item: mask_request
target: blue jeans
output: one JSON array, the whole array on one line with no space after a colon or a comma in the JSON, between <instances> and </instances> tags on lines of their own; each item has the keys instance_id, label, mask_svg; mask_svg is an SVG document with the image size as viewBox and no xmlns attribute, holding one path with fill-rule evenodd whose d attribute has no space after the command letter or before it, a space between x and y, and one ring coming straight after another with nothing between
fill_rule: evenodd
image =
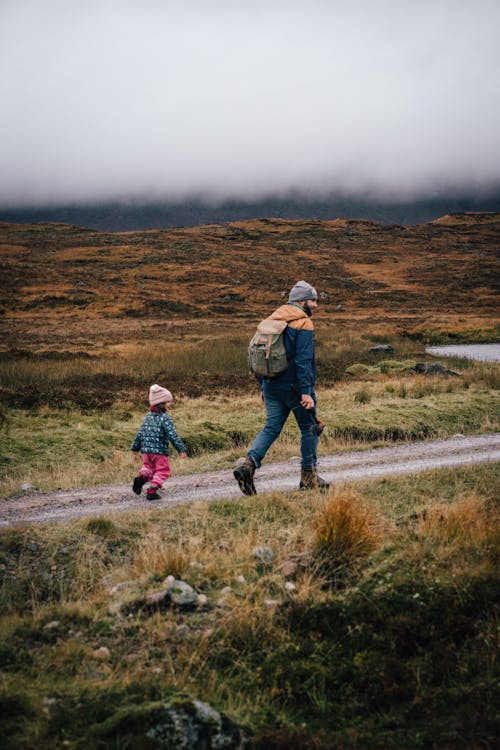
<instances>
[{"instance_id":1,"label":"blue jeans","mask_svg":"<svg viewBox=\"0 0 500 750\"><path fill-rule=\"evenodd\" d=\"M266 422L264 427L255 439L247 455L251 457L257 468L261 466L261 462L274 441L278 438L291 411L294 415L301 432L301 465L303 469L311 469L316 467L317 461L317 453L318 435L313 434L311 430L315 423L314 418L310 411L300 405L300 396L294 391L290 389L264 389L264 400L266 411ZM317 398L313 395L315 403Z\"/></svg>"}]
</instances>

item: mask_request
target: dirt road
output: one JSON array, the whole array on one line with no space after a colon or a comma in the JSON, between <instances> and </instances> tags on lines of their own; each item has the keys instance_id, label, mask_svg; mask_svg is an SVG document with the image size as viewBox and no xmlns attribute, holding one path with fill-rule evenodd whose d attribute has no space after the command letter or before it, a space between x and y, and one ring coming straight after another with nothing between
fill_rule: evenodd
<instances>
[{"instance_id":1,"label":"dirt road","mask_svg":"<svg viewBox=\"0 0 500 750\"><path fill-rule=\"evenodd\" d=\"M0 501L0 527L58 521L140 509L147 511L195 501L213 501L223 499L243 498L230 470L214 472L171 478L162 491L162 498L154 503L133 494L130 484L108 485L44 493L37 493ZM333 483L348 482L391 476L500 460L500 433L470 437L457 436L444 440L414 443L321 457L320 470L323 477ZM283 462L266 464L257 472L255 481L258 492L294 490L298 486L299 458Z\"/></svg>"}]
</instances>

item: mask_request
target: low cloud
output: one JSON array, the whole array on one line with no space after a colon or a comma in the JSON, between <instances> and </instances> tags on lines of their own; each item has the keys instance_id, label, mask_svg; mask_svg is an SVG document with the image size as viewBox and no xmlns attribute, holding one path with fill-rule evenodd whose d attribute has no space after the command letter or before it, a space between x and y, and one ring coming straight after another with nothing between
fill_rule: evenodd
<instances>
[{"instance_id":1,"label":"low cloud","mask_svg":"<svg viewBox=\"0 0 500 750\"><path fill-rule=\"evenodd\" d=\"M294 190L311 195L339 191L406 198L451 188L479 190L500 181L500 90L498 86L500 5L489 0L458 4L452 0L380 0L376 4L360 0L261 1L88 0L74 3L58 0L3 0L0 10L0 97L3 113L0 140L0 205L18 205L123 200L180 200L192 196L214 200L255 198Z\"/></svg>"}]
</instances>

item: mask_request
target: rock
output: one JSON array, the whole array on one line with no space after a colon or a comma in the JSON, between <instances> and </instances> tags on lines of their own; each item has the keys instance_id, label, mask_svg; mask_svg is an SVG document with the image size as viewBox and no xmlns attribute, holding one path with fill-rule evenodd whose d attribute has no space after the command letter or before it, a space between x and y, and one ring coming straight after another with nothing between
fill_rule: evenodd
<instances>
[{"instance_id":1,"label":"rock","mask_svg":"<svg viewBox=\"0 0 500 750\"><path fill-rule=\"evenodd\" d=\"M182 699L165 704L163 712L146 734L147 738L157 742L159 748L182 750L243 750L248 746L239 727L208 704L198 700Z\"/></svg>"},{"instance_id":2,"label":"rock","mask_svg":"<svg viewBox=\"0 0 500 750\"><path fill-rule=\"evenodd\" d=\"M232 589L230 586L226 586L220 592L222 596L226 596L232 593Z\"/></svg>"},{"instance_id":3,"label":"rock","mask_svg":"<svg viewBox=\"0 0 500 750\"><path fill-rule=\"evenodd\" d=\"M433 375L443 375L448 376L461 377L460 373L455 372L446 368L439 363L428 364L426 363L416 363L413 369L416 374Z\"/></svg>"},{"instance_id":4,"label":"rock","mask_svg":"<svg viewBox=\"0 0 500 750\"><path fill-rule=\"evenodd\" d=\"M288 592L295 591L296 589L296 587L294 583L290 581L287 581L285 584L285 590L290 591Z\"/></svg>"},{"instance_id":5,"label":"rock","mask_svg":"<svg viewBox=\"0 0 500 750\"><path fill-rule=\"evenodd\" d=\"M288 578L294 576L297 570L298 565L295 561L291 560L286 560L280 567L280 571L284 577Z\"/></svg>"},{"instance_id":6,"label":"rock","mask_svg":"<svg viewBox=\"0 0 500 750\"><path fill-rule=\"evenodd\" d=\"M30 483L26 482L28 483L24 483L20 486L20 490L24 492L29 492L33 490L34 489L34 485Z\"/></svg>"},{"instance_id":7,"label":"rock","mask_svg":"<svg viewBox=\"0 0 500 750\"><path fill-rule=\"evenodd\" d=\"M246 581L245 576L241 575L240 575L235 578L236 582L241 584L246 583Z\"/></svg>"},{"instance_id":8,"label":"rock","mask_svg":"<svg viewBox=\"0 0 500 750\"><path fill-rule=\"evenodd\" d=\"M192 700L186 697L177 697L165 702L130 703L122 706L100 723L93 725L92 729L102 745L108 747L120 746L133 748L154 747L160 750L247 750L248 742L243 730L226 716L200 700Z\"/></svg>"},{"instance_id":9,"label":"rock","mask_svg":"<svg viewBox=\"0 0 500 750\"><path fill-rule=\"evenodd\" d=\"M274 553L270 547L263 546L254 548L252 552L253 556L259 560L263 563L268 565L271 564L274 558Z\"/></svg>"},{"instance_id":10,"label":"rock","mask_svg":"<svg viewBox=\"0 0 500 750\"><path fill-rule=\"evenodd\" d=\"M55 620L48 623L44 626L44 630L50 630L57 629L60 625L60 621Z\"/></svg>"},{"instance_id":11,"label":"rock","mask_svg":"<svg viewBox=\"0 0 500 750\"><path fill-rule=\"evenodd\" d=\"M180 607L189 607L195 605L197 601L198 594L190 585L180 580L174 579L170 587L167 591L172 603Z\"/></svg>"},{"instance_id":12,"label":"rock","mask_svg":"<svg viewBox=\"0 0 500 750\"><path fill-rule=\"evenodd\" d=\"M265 600L264 601L264 605L267 609L272 610L274 610L278 608L281 604L281 602L277 600L271 599L267 599Z\"/></svg>"},{"instance_id":13,"label":"rock","mask_svg":"<svg viewBox=\"0 0 500 750\"><path fill-rule=\"evenodd\" d=\"M369 349L369 352L374 353L384 353L393 352L394 350L392 346L388 344L380 344L374 346Z\"/></svg>"},{"instance_id":14,"label":"rock","mask_svg":"<svg viewBox=\"0 0 500 750\"><path fill-rule=\"evenodd\" d=\"M198 606L205 606L207 603L208 599L206 595L204 594L198 594L197 598L197 602L196 602Z\"/></svg>"},{"instance_id":15,"label":"rock","mask_svg":"<svg viewBox=\"0 0 500 750\"><path fill-rule=\"evenodd\" d=\"M104 646L102 646L92 652L92 654L94 658L102 661L106 661L110 659L111 658L111 654L108 648Z\"/></svg>"}]
</instances>

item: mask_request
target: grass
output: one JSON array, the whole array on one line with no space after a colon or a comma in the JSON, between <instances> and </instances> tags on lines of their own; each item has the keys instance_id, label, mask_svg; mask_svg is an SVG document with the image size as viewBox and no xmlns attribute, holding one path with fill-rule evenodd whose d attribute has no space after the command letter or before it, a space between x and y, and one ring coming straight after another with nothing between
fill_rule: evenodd
<instances>
[{"instance_id":1,"label":"grass","mask_svg":"<svg viewBox=\"0 0 500 750\"><path fill-rule=\"evenodd\" d=\"M71 747L149 747L143 737L152 720L152 706L178 694L206 701L246 728L253 748L362 748L493 747L499 717L495 707L499 540L498 466L485 466L356 484L356 490L340 486L326 500L321 493L274 493L234 502L200 503L147 515L130 514L0 531L0 590L1 728L8 747L40 748ZM119 604L159 589L168 573L182 578L207 596L207 603L189 610L136 608L121 616ZM342 567L342 576L318 565L318 542ZM272 565L262 566L252 555L256 545L269 545L275 554ZM296 565L284 575L284 562ZM110 656L97 656L104 645Z\"/></svg>"},{"instance_id":2,"label":"grass","mask_svg":"<svg viewBox=\"0 0 500 750\"><path fill-rule=\"evenodd\" d=\"M321 438L320 451L324 454L348 448L381 445L396 441L443 437L459 433L469 434L499 429L500 397L496 385L498 373L492 364L468 368L465 378L443 378L379 376L368 381L341 382L335 388L319 390L319 415L327 426ZM29 409L5 409L4 425L0 429L0 498L19 494L21 485L27 483L42 491L99 484L128 483L135 472L136 462L128 448L146 410L146 402L139 411L137 404L125 399L106 411L83 412L74 408L58 409L45 406ZM250 382L251 395L244 396L230 391L222 391L212 396L176 398L172 413L177 429L189 448L191 460L181 463L173 450L172 463L174 473L188 473L227 468L245 449L263 424L264 413L256 385ZM298 436L296 424L290 418L281 437L268 454L269 460L280 460L297 454ZM143 402L147 394L141 393L140 398Z\"/></svg>"},{"instance_id":3,"label":"grass","mask_svg":"<svg viewBox=\"0 0 500 750\"><path fill-rule=\"evenodd\" d=\"M239 334L224 330L223 326L207 335L185 334L177 341L157 339L155 347L139 344L119 344L98 355L67 351L61 353L16 351L0 352L0 392L3 404L13 408L38 408L44 406L60 409L76 408L87 412L110 409L119 399L128 402L141 401L146 383L165 382L176 395L188 397L195 397L227 391L240 394L247 392L254 380L248 373L246 362L247 345L256 321L242 323ZM369 351L372 344L380 338L377 334L362 334L345 331L335 332L335 337L326 330L318 334L318 374L323 385L330 386L353 376L404 375L419 361L428 359L420 343L403 336L383 336L384 340L393 346L396 353L393 360ZM458 360L458 366L469 368L468 360Z\"/></svg>"}]
</instances>

